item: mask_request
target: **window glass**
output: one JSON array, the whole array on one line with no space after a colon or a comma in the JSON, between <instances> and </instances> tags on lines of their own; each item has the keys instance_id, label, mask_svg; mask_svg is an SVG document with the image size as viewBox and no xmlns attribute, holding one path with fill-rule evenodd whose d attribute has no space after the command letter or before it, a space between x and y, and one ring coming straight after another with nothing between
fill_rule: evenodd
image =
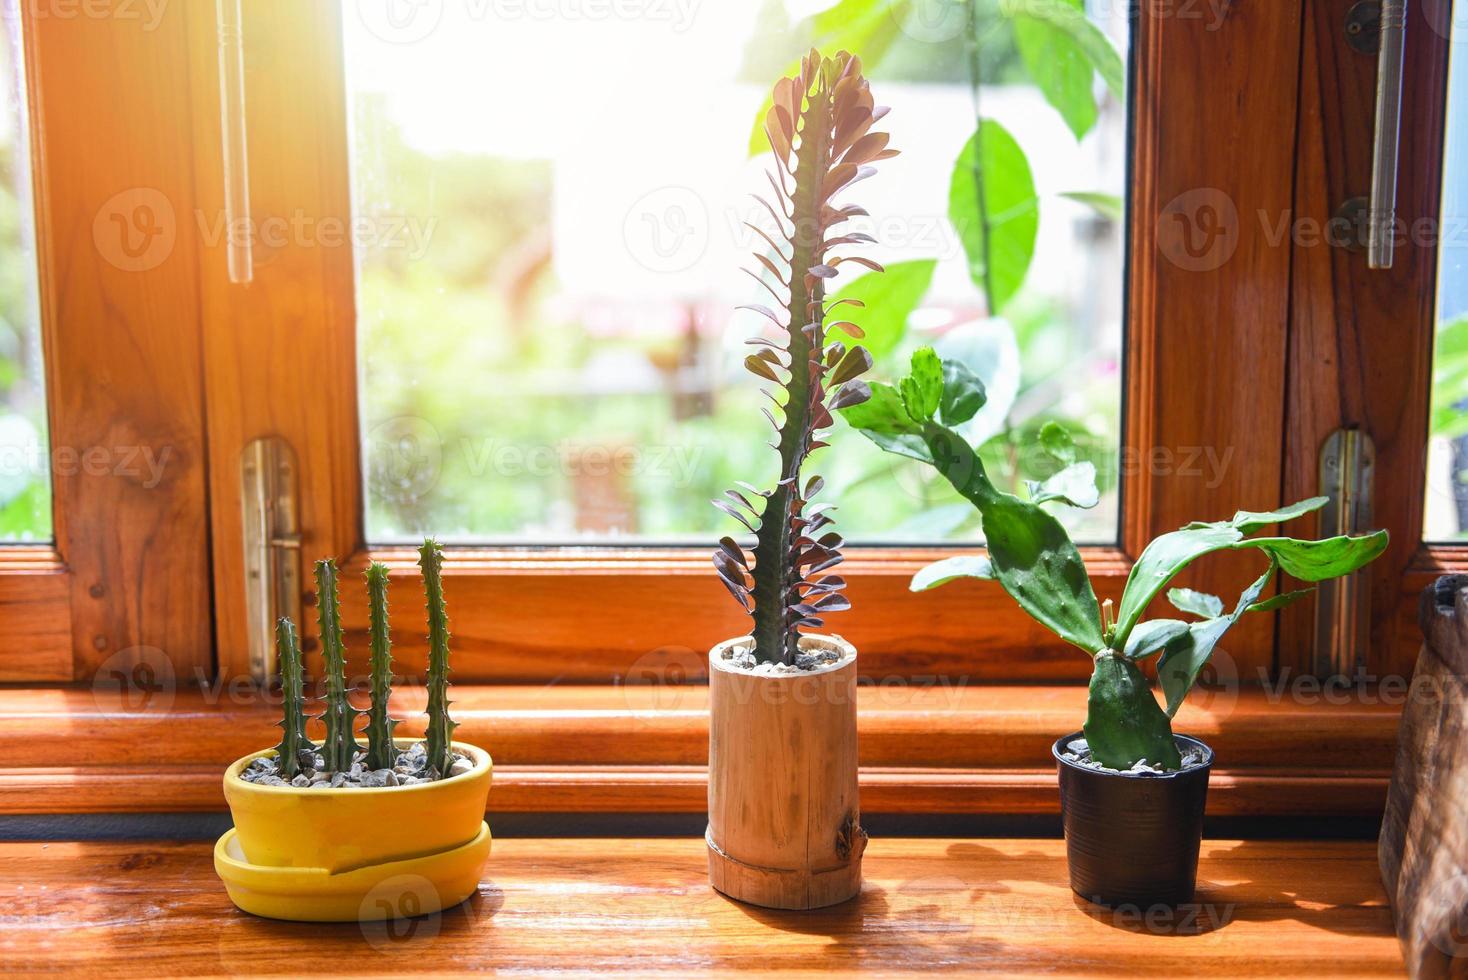
<instances>
[{"instance_id":1,"label":"window glass","mask_svg":"<svg viewBox=\"0 0 1468 980\"><path fill-rule=\"evenodd\" d=\"M49 541L52 534L49 456L43 379L34 219L27 106L24 93L23 52L18 0L0 0L0 543Z\"/></svg>"},{"instance_id":2,"label":"window glass","mask_svg":"<svg viewBox=\"0 0 1468 980\"><path fill-rule=\"evenodd\" d=\"M1424 536L1430 542L1468 539L1468 233L1468 104L1468 16L1457 12L1452 27L1442 195L1436 331L1430 421Z\"/></svg>"},{"instance_id":3,"label":"window glass","mask_svg":"<svg viewBox=\"0 0 1468 980\"><path fill-rule=\"evenodd\" d=\"M1118 519L1127 117L1124 83L1128 26L1117 4L1104 17L1066 6L1011 4L898 0L584 3L348 0L343 9L349 92L368 539L386 543L431 531L457 541L566 543L702 541L734 529L708 502L737 481L771 482L775 464L756 382L740 365L763 320L735 306L760 300L760 287L739 270L762 241L742 223L759 220L766 157L750 153L755 120L770 86L812 44L862 55L899 155L848 194L872 214L849 227L875 235L886 274L835 286L869 302L858 317L878 358L872 378L891 380L918 345L963 359L989 383L989 401L968 432L1001 482L1018 489L1061 465L1031 452L1026 434L1058 419L1101 474L1102 504L1062 515L1082 541L1114 542ZM848 540L867 543L981 540L973 510L925 467L894 458L838 424L829 448L812 457ZM983 119L977 173L971 142Z\"/></svg>"}]
</instances>

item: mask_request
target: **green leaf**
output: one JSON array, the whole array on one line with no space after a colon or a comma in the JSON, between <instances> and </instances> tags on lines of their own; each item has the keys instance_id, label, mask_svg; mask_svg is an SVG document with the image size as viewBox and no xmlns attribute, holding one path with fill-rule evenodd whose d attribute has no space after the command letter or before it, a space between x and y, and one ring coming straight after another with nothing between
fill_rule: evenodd
<instances>
[{"instance_id":1,"label":"green leaf","mask_svg":"<svg viewBox=\"0 0 1468 980\"><path fill-rule=\"evenodd\" d=\"M1112 769L1125 770L1144 760L1172 769L1180 769L1182 762L1173 737L1169 718L1157 704L1145 677L1134 663L1110 650L1096 657L1089 689L1088 710L1084 731L1093 759Z\"/></svg>"},{"instance_id":2,"label":"green leaf","mask_svg":"<svg viewBox=\"0 0 1468 980\"><path fill-rule=\"evenodd\" d=\"M1001 124L985 118L957 159L950 184L949 217L963 245L972 280L984 290L995 314L1001 312L1023 283L1033 257L1039 218L1039 207L1029 163L1017 142ZM979 205L980 180L983 188L983 210Z\"/></svg>"},{"instance_id":3,"label":"green leaf","mask_svg":"<svg viewBox=\"0 0 1468 980\"><path fill-rule=\"evenodd\" d=\"M1121 57L1107 36L1088 19L1081 8L1065 0L1000 0L1000 11L1018 24L1025 19L1046 23L1068 36L1101 77L1111 92L1120 100L1125 98L1125 71Z\"/></svg>"},{"instance_id":4,"label":"green leaf","mask_svg":"<svg viewBox=\"0 0 1468 980\"><path fill-rule=\"evenodd\" d=\"M1095 465L1088 460L1065 467L1042 482L1026 481L1033 502L1039 504L1054 501L1063 502L1071 506L1086 509L1095 507L1099 502Z\"/></svg>"},{"instance_id":5,"label":"green leaf","mask_svg":"<svg viewBox=\"0 0 1468 980\"><path fill-rule=\"evenodd\" d=\"M984 534L994 572L1005 589L1036 621L1092 655L1106 646L1100 627L1100 608L1080 554L1057 518L1037 505L1006 494L997 494L981 509Z\"/></svg>"},{"instance_id":6,"label":"green leaf","mask_svg":"<svg viewBox=\"0 0 1468 980\"><path fill-rule=\"evenodd\" d=\"M1189 631L1189 623L1179 620L1160 619L1143 622L1137 625L1128 638L1124 652L1125 657L1134 660L1142 660L1160 651L1168 644Z\"/></svg>"},{"instance_id":7,"label":"green leaf","mask_svg":"<svg viewBox=\"0 0 1468 980\"><path fill-rule=\"evenodd\" d=\"M1168 593L1168 598L1172 605L1180 611L1208 619L1220 616L1223 611L1223 601L1218 596L1186 588L1173 588Z\"/></svg>"},{"instance_id":8,"label":"green leaf","mask_svg":"<svg viewBox=\"0 0 1468 980\"><path fill-rule=\"evenodd\" d=\"M1124 219L1124 206L1123 199L1118 195L1095 191L1073 191L1071 192L1061 192L1059 196L1084 204L1090 207L1103 217L1119 224Z\"/></svg>"},{"instance_id":9,"label":"green leaf","mask_svg":"<svg viewBox=\"0 0 1468 980\"><path fill-rule=\"evenodd\" d=\"M1269 598L1255 603L1249 607L1249 612L1269 612L1284 608L1314 593L1315 588L1309 588L1281 593Z\"/></svg>"},{"instance_id":10,"label":"green leaf","mask_svg":"<svg viewBox=\"0 0 1468 980\"><path fill-rule=\"evenodd\" d=\"M1057 110L1078 140L1085 136L1095 124L1098 115L1093 89L1094 70L1089 60L1068 32L1045 20L1028 17L1016 17L1013 23L1016 46L1027 71L1049 103ZM1080 0L1062 0L1080 10Z\"/></svg>"},{"instance_id":11,"label":"green leaf","mask_svg":"<svg viewBox=\"0 0 1468 980\"><path fill-rule=\"evenodd\" d=\"M1042 449L1057 460L1067 465L1076 462L1077 452L1073 439L1066 429L1054 421L1046 421L1037 435Z\"/></svg>"},{"instance_id":12,"label":"green leaf","mask_svg":"<svg viewBox=\"0 0 1468 980\"><path fill-rule=\"evenodd\" d=\"M1191 624L1187 634L1168 643L1158 664L1158 678L1165 695L1167 704L1166 712L1169 718L1175 716L1222 637L1257 599L1278 569L1272 561L1267 571L1244 592L1232 613Z\"/></svg>"},{"instance_id":13,"label":"green leaf","mask_svg":"<svg viewBox=\"0 0 1468 980\"><path fill-rule=\"evenodd\" d=\"M891 385L875 382L870 384L871 398L864 402L839 411L850 425L884 450L932 464L934 460L924 437L922 427L909 416L901 395Z\"/></svg>"},{"instance_id":14,"label":"green leaf","mask_svg":"<svg viewBox=\"0 0 1468 980\"><path fill-rule=\"evenodd\" d=\"M963 362L944 358L942 362L943 386L940 408L940 416L943 424L952 427L968 421L987 403L987 391L981 379Z\"/></svg>"},{"instance_id":15,"label":"green leaf","mask_svg":"<svg viewBox=\"0 0 1468 980\"><path fill-rule=\"evenodd\" d=\"M1132 569L1122 596L1115 641L1122 644L1149 604L1183 568L1196 559L1216 551L1256 548L1265 552L1288 573L1306 581L1319 581L1353 572L1378 556L1388 546L1385 530L1357 537L1344 536L1320 541L1302 541L1285 537L1245 538L1246 534L1312 512L1324 504L1322 498L1311 498L1275 511L1262 512L1240 511L1228 522L1194 522L1182 529L1159 536L1146 547Z\"/></svg>"},{"instance_id":16,"label":"green leaf","mask_svg":"<svg viewBox=\"0 0 1468 980\"><path fill-rule=\"evenodd\" d=\"M943 370L940 360L931 347L923 347L914 352L911 359L910 374L900 381L900 390L907 413L913 420L920 422L930 422L937 413L943 392Z\"/></svg>"},{"instance_id":17,"label":"green leaf","mask_svg":"<svg viewBox=\"0 0 1468 980\"><path fill-rule=\"evenodd\" d=\"M1247 536L1274 525L1292 520L1318 510L1329 502L1327 497L1316 496L1276 510L1263 512L1238 511L1228 523L1235 527Z\"/></svg>"},{"instance_id":18,"label":"green leaf","mask_svg":"<svg viewBox=\"0 0 1468 980\"><path fill-rule=\"evenodd\" d=\"M910 584L910 591L917 592L930 590L961 578L970 578L991 580L996 577L991 563L987 557L977 555L952 557L935 562L927 566L914 575Z\"/></svg>"},{"instance_id":19,"label":"green leaf","mask_svg":"<svg viewBox=\"0 0 1468 980\"><path fill-rule=\"evenodd\" d=\"M862 59L864 68L867 72L880 61L900 35L899 26L903 21L912 0L841 0L794 26L789 33L795 37L809 37L811 46L830 53L843 49L858 54ZM768 94L756 114L747 149L751 157L771 148L764 132L764 120L773 100ZM787 77L795 75L799 70L801 61L797 57L782 74Z\"/></svg>"},{"instance_id":20,"label":"green leaf","mask_svg":"<svg viewBox=\"0 0 1468 980\"><path fill-rule=\"evenodd\" d=\"M828 303L842 299L851 299L860 302L863 307L852 319L857 320L865 333L863 344L877 360L897 349L904 336L908 319L928 291L936 265L935 259L891 263L883 273L866 273L854 279L841 290L828 298Z\"/></svg>"},{"instance_id":21,"label":"green leaf","mask_svg":"<svg viewBox=\"0 0 1468 980\"><path fill-rule=\"evenodd\" d=\"M1284 537L1276 538L1250 539L1246 545L1257 547L1271 555L1288 574L1307 582L1318 582L1352 573L1370 562L1383 553L1388 545L1388 532L1381 530L1368 535L1358 536L1340 536L1318 541L1303 541Z\"/></svg>"}]
</instances>

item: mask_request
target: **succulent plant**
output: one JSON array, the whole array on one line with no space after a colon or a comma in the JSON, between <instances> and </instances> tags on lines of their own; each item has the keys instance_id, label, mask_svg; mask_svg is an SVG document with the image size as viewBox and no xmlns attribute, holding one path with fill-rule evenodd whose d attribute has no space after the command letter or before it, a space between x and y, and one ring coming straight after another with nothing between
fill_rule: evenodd
<instances>
[{"instance_id":1,"label":"succulent plant","mask_svg":"<svg viewBox=\"0 0 1468 980\"><path fill-rule=\"evenodd\" d=\"M443 551L437 542L429 538L420 549L419 563L423 576L427 607L429 651L428 657L427 704L428 723L425 740L425 747L429 763L441 777L447 776L452 762L453 733L457 725L451 719L448 711L449 633L442 581Z\"/></svg>"},{"instance_id":2,"label":"succulent plant","mask_svg":"<svg viewBox=\"0 0 1468 980\"><path fill-rule=\"evenodd\" d=\"M780 475L772 491L742 483L714 504L756 535L752 555L732 537L723 537L712 558L721 580L753 619L754 657L761 662L794 664L802 628L822 626L825 614L849 608L842 577L826 572L842 561L840 535L831 529L830 505L810 503L824 484L817 475L802 483L802 467L811 452L825 445L820 434L833 424L832 411L865 402L870 393L859 377L871 367L872 357L865 348L827 339L833 330L859 340L864 332L849 320L827 320L836 305L862 305L850 299L826 305L825 285L846 262L880 272L882 267L864 256L835 256L832 249L875 241L863 232L833 233L835 227L866 211L854 204L833 205L833 196L875 171L869 163L896 155L884 133L870 131L887 110L875 105L859 59L844 51L828 59L812 49L795 75L777 81L765 122L776 165L768 173L775 201L758 198L775 222L775 235L748 223L770 248L754 254L761 267L777 279L778 289L756 271L746 270L775 298L780 312L759 303L745 306L770 320L779 331L779 340L762 335L748 341L756 349L743 362L750 372L782 389L783 400L764 390L784 417L763 409L777 433Z\"/></svg>"},{"instance_id":3,"label":"succulent plant","mask_svg":"<svg viewBox=\"0 0 1468 980\"><path fill-rule=\"evenodd\" d=\"M299 757L302 750L314 750L315 746L305 735L307 717L304 710L304 675L302 654L295 626L290 619L282 617L277 623L276 634L278 661L282 684L283 718L279 724L283 731L282 741L276 746L278 770L284 779L292 779L301 769Z\"/></svg>"},{"instance_id":4,"label":"succulent plant","mask_svg":"<svg viewBox=\"0 0 1468 980\"><path fill-rule=\"evenodd\" d=\"M388 567L382 563L372 562L365 575L369 594L370 672L370 704L365 731L367 742L365 766L374 770L393 767L399 755L394 742L394 732L397 722L389 716L389 704L393 679L388 607Z\"/></svg>"},{"instance_id":5,"label":"succulent plant","mask_svg":"<svg viewBox=\"0 0 1468 980\"><path fill-rule=\"evenodd\" d=\"M986 401L983 384L960 363L942 360L927 347L913 354L910 374L895 387L874 383L870 400L843 413L848 422L885 450L932 464L981 514L988 554L948 558L917 573L912 586L916 592L962 578L996 579L1030 616L1093 658L1085 733L1093 759L1112 769L1127 770L1143 760L1170 770L1182 766L1170 723L1224 635L1246 612L1270 612L1310 594L1308 588L1260 598L1280 570L1298 579L1314 583L1352 573L1380 555L1388 545L1386 531L1309 541L1260 533L1274 526L1309 514L1328 502L1321 496L1267 512L1239 511L1229 520L1193 523L1152 540L1133 565L1114 617L1111 602L1099 604L1081 556L1060 521L1042 505L1054 500L1086 507L1095 503L1094 476L1076 463L1041 484L1032 484L1028 501L994 488L973 448L956 428L971 419ZM1180 612L1199 618L1142 620L1146 609L1175 576L1195 560L1214 552L1256 549L1268 558L1268 567L1229 610L1218 597L1185 589L1171 589L1167 597ZM1157 674L1166 705L1160 707L1139 664L1158 654ZM1050 430L1041 439L1063 446L1065 434Z\"/></svg>"},{"instance_id":6,"label":"succulent plant","mask_svg":"<svg viewBox=\"0 0 1468 980\"><path fill-rule=\"evenodd\" d=\"M318 601L318 619L325 671L324 710L322 717L326 729L321 751L325 771L333 773L350 771L358 745L354 733L355 720L361 713L350 705L345 674L345 656L336 564L334 560L324 558L315 564L315 573Z\"/></svg>"}]
</instances>

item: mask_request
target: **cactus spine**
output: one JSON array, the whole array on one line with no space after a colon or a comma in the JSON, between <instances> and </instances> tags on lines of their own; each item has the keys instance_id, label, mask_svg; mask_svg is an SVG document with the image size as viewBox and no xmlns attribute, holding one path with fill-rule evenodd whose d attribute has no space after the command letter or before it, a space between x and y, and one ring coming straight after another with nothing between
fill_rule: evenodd
<instances>
[{"instance_id":1,"label":"cactus spine","mask_svg":"<svg viewBox=\"0 0 1468 980\"><path fill-rule=\"evenodd\" d=\"M374 561L366 572L369 597L371 665L371 701L365 733L367 737L366 767L374 770L393 767L398 755L392 736L397 723L389 714L389 702L393 677L388 612L388 567Z\"/></svg>"},{"instance_id":2,"label":"cactus spine","mask_svg":"<svg viewBox=\"0 0 1468 980\"><path fill-rule=\"evenodd\" d=\"M304 675L301 651L295 626L290 619L282 617L278 622L276 632L278 660L281 677L284 716L280 724L283 730L283 738L276 748L278 769L283 778L291 779L300 773L299 752L316 747L306 738L305 727L307 718L304 709Z\"/></svg>"},{"instance_id":3,"label":"cactus spine","mask_svg":"<svg viewBox=\"0 0 1468 980\"><path fill-rule=\"evenodd\" d=\"M315 573L318 597L318 617L325 670L324 719L326 732L322 753L325 770L330 773L349 772L358 746L354 734L355 719L361 713L353 708L348 699L345 672L345 660L336 564L334 560L324 559L316 562Z\"/></svg>"},{"instance_id":4,"label":"cactus spine","mask_svg":"<svg viewBox=\"0 0 1468 980\"><path fill-rule=\"evenodd\" d=\"M448 684L449 632L442 583L443 551L436 541L427 539L420 550L419 564L422 571L426 596L429 638L427 689L428 698L427 705L428 722L425 745L429 765L442 777L447 777L452 760L452 736L456 725L449 717L447 693Z\"/></svg>"}]
</instances>

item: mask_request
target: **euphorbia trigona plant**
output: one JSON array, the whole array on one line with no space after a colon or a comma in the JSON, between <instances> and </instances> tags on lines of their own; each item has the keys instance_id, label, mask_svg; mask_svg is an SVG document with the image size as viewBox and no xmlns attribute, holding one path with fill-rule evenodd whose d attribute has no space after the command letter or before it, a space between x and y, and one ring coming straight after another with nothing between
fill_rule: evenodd
<instances>
[{"instance_id":1,"label":"euphorbia trigona plant","mask_svg":"<svg viewBox=\"0 0 1468 980\"><path fill-rule=\"evenodd\" d=\"M748 341L756 350L744 360L749 371L783 389L783 401L765 390L784 418L764 410L776 430L781 472L773 490L761 490L744 483L714 503L757 535L752 556L730 536L722 539L713 559L722 581L753 618L754 656L758 662L794 664L802 628L821 626L824 614L848 608L842 577L826 573L841 561L842 538L830 527L829 505L810 503L824 482L817 475L802 484L802 467L810 452L825 445L820 434L833 424L832 411L864 403L871 392L859 378L873 361L867 349L828 338L832 330L860 340L862 329L849 321L830 318L836 305L862 305L851 299L826 304L825 285L846 262L881 272L881 266L866 257L834 254L836 248L875 241L867 234L834 230L850 218L868 213L855 204L834 205L837 193L873 172L872 162L894 156L886 135L871 128L888 110L875 105L859 59L843 51L828 59L812 49L796 75L778 81L765 123L777 166L769 172L775 200L759 199L775 222L775 234L750 224L770 248L754 257L779 283L773 287L759 272L750 272L779 303L779 310L756 304L748 306L779 327L779 340L762 335Z\"/></svg>"},{"instance_id":2,"label":"euphorbia trigona plant","mask_svg":"<svg viewBox=\"0 0 1468 980\"><path fill-rule=\"evenodd\" d=\"M1112 769L1129 769L1143 760L1172 771L1182 766L1170 723L1225 632L1247 612L1277 610L1309 593L1309 588L1259 599L1279 570L1311 583L1352 573L1380 555L1387 545L1387 532L1309 540L1260 534L1273 526L1314 512L1327 502L1319 496L1268 513L1240 511L1230 520L1193 523L1152 540L1133 565L1115 616L1098 602L1080 555L1060 521L1041 505L1050 500L1094 504L1094 493L1076 492L1076 479L1056 478L1032 487L1029 501L995 489L971 445L953 428L969 420L985 403L984 385L958 362L943 361L926 347L913 355L910 375L897 386L871 385L872 398L844 413L847 420L885 450L930 463L980 511L989 555L951 558L927 568L913 579L914 590L936 587L960 577L995 579L1033 618L1094 658L1084 733L1093 759ZM1141 619L1150 604L1187 565L1207 554L1246 549L1257 550L1269 559L1267 567L1228 611L1219 597L1173 588L1167 595L1176 608L1198 619ZM1138 664L1158 654L1157 675L1167 706L1159 706Z\"/></svg>"}]
</instances>

